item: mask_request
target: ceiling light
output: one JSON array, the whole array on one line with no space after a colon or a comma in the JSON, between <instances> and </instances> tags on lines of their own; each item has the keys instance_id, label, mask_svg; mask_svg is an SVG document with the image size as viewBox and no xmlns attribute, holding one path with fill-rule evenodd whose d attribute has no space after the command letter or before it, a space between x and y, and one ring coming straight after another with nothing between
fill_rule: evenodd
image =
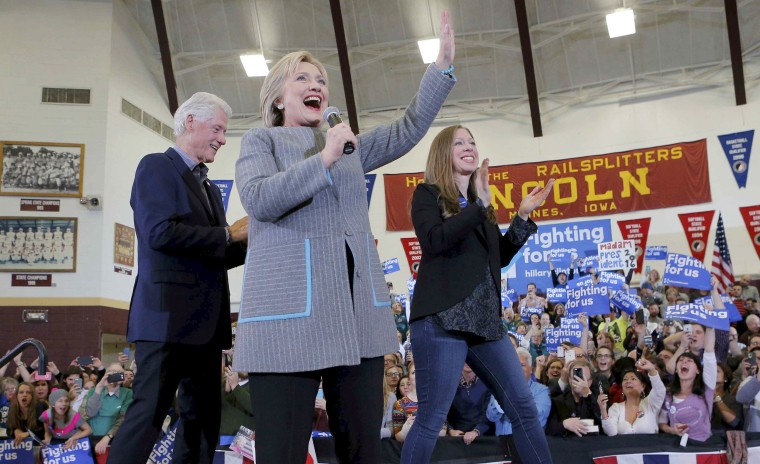
<instances>
[{"instance_id":1,"label":"ceiling light","mask_svg":"<svg viewBox=\"0 0 760 464\"><path fill-rule=\"evenodd\" d=\"M635 28L634 13L632 9L628 8L621 8L610 14L606 15L606 20L608 28L609 36L611 38L634 34L636 32Z\"/></svg>"},{"instance_id":2,"label":"ceiling light","mask_svg":"<svg viewBox=\"0 0 760 464\"><path fill-rule=\"evenodd\" d=\"M423 63L427 64L435 61L438 55L440 39L436 39L422 40L418 41L418 46L423 59Z\"/></svg>"},{"instance_id":3,"label":"ceiling light","mask_svg":"<svg viewBox=\"0 0 760 464\"><path fill-rule=\"evenodd\" d=\"M241 55L240 58L248 77L265 76L268 74L269 70L263 55L259 54L248 54L246 55Z\"/></svg>"}]
</instances>

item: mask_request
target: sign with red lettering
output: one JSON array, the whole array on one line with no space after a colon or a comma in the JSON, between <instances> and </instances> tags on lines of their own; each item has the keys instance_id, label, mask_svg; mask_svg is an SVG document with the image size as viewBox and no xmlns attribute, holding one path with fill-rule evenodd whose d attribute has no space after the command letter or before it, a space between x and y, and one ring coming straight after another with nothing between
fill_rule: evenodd
<instances>
[{"instance_id":1,"label":"sign with red lettering","mask_svg":"<svg viewBox=\"0 0 760 464\"><path fill-rule=\"evenodd\" d=\"M621 241L615 241L599 243L597 246L598 260L599 262L598 271L614 271L620 269L631 269L636 267L636 248L633 240L623 240Z\"/></svg>"},{"instance_id":2,"label":"sign with red lettering","mask_svg":"<svg viewBox=\"0 0 760 464\"><path fill-rule=\"evenodd\" d=\"M52 274L12 274L12 286L17 287L52 287Z\"/></svg>"},{"instance_id":3,"label":"sign with red lettering","mask_svg":"<svg viewBox=\"0 0 760 464\"><path fill-rule=\"evenodd\" d=\"M715 210L695 213L686 213L678 215L684 229L691 253L693 257L704 263L704 260L709 232L714 214Z\"/></svg>"},{"instance_id":4,"label":"sign with red lettering","mask_svg":"<svg viewBox=\"0 0 760 464\"><path fill-rule=\"evenodd\" d=\"M617 222L624 240L632 240L635 244L635 250L637 261L635 272L640 273L643 264L644 254L646 246L651 218L644 218L640 219L630 220Z\"/></svg>"},{"instance_id":5,"label":"sign with red lettering","mask_svg":"<svg viewBox=\"0 0 760 464\"><path fill-rule=\"evenodd\" d=\"M508 223L515 214L522 198L537 186L544 186L551 177L555 179L554 190L546 201L530 215L534 221L559 220L580 217L596 216L706 203L711 201L706 142L701 140L607 154L541 162L489 167L489 178L493 205L499 223ZM423 173L384 174L386 205L387 231L413 230L409 213L412 194L417 184L423 181Z\"/></svg>"},{"instance_id":6,"label":"sign with red lettering","mask_svg":"<svg viewBox=\"0 0 760 464\"><path fill-rule=\"evenodd\" d=\"M40 199L22 198L20 201L20 211L43 212L60 212L60 200Z\"/></svg>"},{"instance_id":7,"label":"sign with red lettering","mask_svg":"<svg viewBox=\"0 0 760 464\"><path fill-rule=\"evenodd\" d=\"M759 258L760 256L760 205L755 206L740 207L739 208L743 218L754 247Z\"/></svg>"},{"instance_id":8,"label":"sign with red lettering","mask_svg":"<svg viewBox=\"0 0 760 464\"><path fill-rule=\"evenodd\" d=\"M413 278L416 279L421 258L421 248L418 240L415 236L414 238L400 238L405 251Z\"/></svg>"}]
</instances>

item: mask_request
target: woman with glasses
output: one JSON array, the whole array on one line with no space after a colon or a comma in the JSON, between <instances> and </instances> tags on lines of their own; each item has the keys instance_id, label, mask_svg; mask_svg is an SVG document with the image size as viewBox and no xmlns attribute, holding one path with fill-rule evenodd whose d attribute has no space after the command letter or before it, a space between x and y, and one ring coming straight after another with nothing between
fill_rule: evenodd
<instances>
[{"instance_id":1,"label":"woman with glasses","mask_svg":"<svg viewBox=\"0 0 760 464\"><path fill-rule=\"evenodd\" d=\"M609 391L612 380L611 371L615 360L613 351L608 347L604 346L599 348L598 348L595 355L594 364L596 371L593 375L593 381L592 385L600 391L597 391L601 394Z\"/></svg>"}]
</instances>

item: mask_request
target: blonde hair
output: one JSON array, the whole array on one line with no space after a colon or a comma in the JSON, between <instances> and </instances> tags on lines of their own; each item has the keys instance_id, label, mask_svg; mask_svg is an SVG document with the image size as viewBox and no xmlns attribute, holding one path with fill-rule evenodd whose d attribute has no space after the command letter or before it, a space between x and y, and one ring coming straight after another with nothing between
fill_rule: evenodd
<instances>
[{"instance_id":1,"label":"blonde hair","mask_svg":"<svg viewBox=\"0 0 760 464\"><path fill-rule=\"evenodd\" d=\"M456 132L460 129L464 129L472 136L471 130L461 125L454 125L443 129L432 141L425 170L425 182L436 186L439 192L438 201L443 217L447 219L459 213L461 209L459 202L460 193L454 181L452 163L452 146ZM477 200L475 185L475 173L470 178L467 195L468 202ZM487 220L493 224L497 223L494 209L492 205L485 205L487 209Z\"/></svg>"},{"instance_id":2,"label":"blonde hair","mask_svg":"<svg viewBox=\"0 0 760 464\"><path fill-rule=\"evenodd\" d=\"M294 74L299 64L302 62L313 64L317 68L324 78L327 86L327 74L323 64L313 57L311 53L303 51L292 52L286 55L277 62L272 68L264 80L260 93L260 110L264 127L275 127L284 125L284 112L275 106L275 101L282 96L282 92L286 79Z\"/></svg>"}]
</instances>

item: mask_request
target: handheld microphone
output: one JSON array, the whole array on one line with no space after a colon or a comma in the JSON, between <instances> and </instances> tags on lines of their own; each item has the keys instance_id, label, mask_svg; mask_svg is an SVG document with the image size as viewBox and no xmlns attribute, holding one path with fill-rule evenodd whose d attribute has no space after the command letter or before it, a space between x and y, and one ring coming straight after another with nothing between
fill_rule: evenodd
<instances>
[{"instance_id":1,"label":"handheld microphone","mask_svg":"<svg viewBox=\"0 0 760 464\"><path fill-rule=\"evenodd\" d=\"M327 122L331 128L338 124L343 122L340 116L340 111L335 107L330 107L326 108L323 114L323 120ZM353 142L346 142L345 146L344 144L343 154L349 154L353 153L355 148Z\"/></svg>"}]
</instances>

